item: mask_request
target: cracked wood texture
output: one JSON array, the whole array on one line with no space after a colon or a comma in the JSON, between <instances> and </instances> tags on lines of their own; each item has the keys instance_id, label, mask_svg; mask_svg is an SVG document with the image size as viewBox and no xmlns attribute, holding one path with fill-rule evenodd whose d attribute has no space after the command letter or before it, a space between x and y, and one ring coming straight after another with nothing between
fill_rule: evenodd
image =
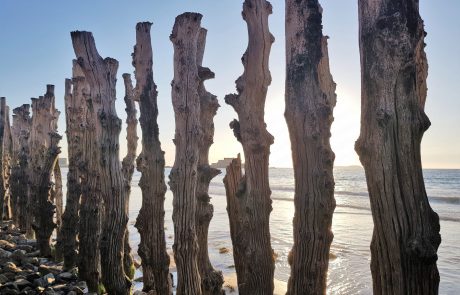
<instances>
[{"instance_id":1,"label":"cracked wood texture","mask_svg":"<svg viewBox=\"0 0 460 295\"><path fill-rule=\"evenodd\" d=\"M427 92L426 80L428 67L424 47L424 25L419 13L419 0L359 0L359 9L361 68L362 73L361 134L355 146L365 170L374 222L374 229L371 247L371 266L374 294L438 294L439 274L436 263L437 259L437 250L441 241L439 219L438 215L431 209L426 193L422 171L420 145L424 132L431 126L424 109Z\"/></svg>"},{"instance_id":2,"label":"cracked wood texture","mask_svg":"<svg viewBox=\"0 0 460 295\"><path fill-rule=\"evenodd\" d=\"M132 84L131 75L126 73L122 75L124 81L125 91L125 95L124 99L126 107L125 110L127 114L126 122L127 126L126 133L127 131L127 153L122 162L122 169L125 181L125 185L128 191L125 201L125 212L129 218L129 198L131 191L131 183L135 167L136 156L138 140L137 131L138 120L137 119L137 112L134 97L133 85ZM129 242L129 236L128 225L126 225L124 241L124 256L123 260L125 273L132 281L134 278L134 272L131 272L134 268L133 258L131 254L131 248Z\"/></svg>"},{"instance_id":3,"label":"cracked wood texture","mask_svg":"<svg viewBox=\"0 0 460 295\"><path fill-rule=\"evenodd\" d=\"M96 292L100 283L101 271L101 259L99 246L101 233L102 203L98 173L98 146L94 140L95 136L95 126L97 118L92 112L93 101L90 90L90 86L80 65L74 59L73 64L72 93L67 106L69 114L69 120L73 121L71 134L75 134L68 150L72 149L72 157L77 168L72 176L72 182L76 190L72 196L71 211L68 216L70 220L79 211L78 228L78 262L79 276L86 281L90 292ZM72 239L66 246L65 255L71 255L73 244L73 232L69 230L68 236ZM69 256L69 267L72 261ZM69 220L69 225L74 222ZM77 112L71 114L71 110ZM78 198L80 202L78 209ZM74 179L78 182L73 183Z\"/></svg>"},{"instance_id":4,"label":"cracked wood texture","mask_svg":"<svg viewBox=\"0 0 460 295\"><path fill-rule=\"evenodd\" d=\"M56 208L55 212L56 228L56 232L59 233L61 229L62 224L63 204L62 180L61 168L60 167L59 161L57 161L54 167L53 172L53 177L54 183L53 185L51 198L53 203L54 203Z\"/></svg>"},{"instance_id":5,"label":"cracked wood texture","mask_svg":"<svg viewBox=\"0 0 460 295\"><path fill-rule=\"evenodd\" d=\"M11 184L11 180L12 150L12 136L9 117L9 108L6 104L6 98L2 97L0 100L0 141L1 145L0 152L0 159L2 162L1 168L0 191L0 204L2 205L0 209L0 221L4 219L11 219L12 217L14 206L13 208L14 203L11 199L11 192L10 188Z\"/></svg>"},{"instance_id":6,"label":"cracked wood texture","mask_svg":"<svg viewBox=\"0 0 460 295\"><path fill-rule=\"evenodd\" d=\"M178 276L177 295L189 294L201 295L201 281L198 266L198 245L196 229L196 201L195 194L197 186L197 173L199 155L200 131L200 98L198 91L200 81L197 64L197 46L202 15L195 13L184 13L176 18L173 30L170 38L174 46L174 79L172 83L172 102L174 107L176 128L174 142L176 146L175 162L170 174L170 186L173 193L173 205L174 241L173 247Z\"/></svg>"},{"instance_id":7,"label":"cracked wood texture","mask_svg":"<svg viewBox=\"0 0 460 295\"><path fill-rule=\"evenodd\" d=\"M158 94L153 76L153 56L150 32L152 23L144 22L136 24L136 42L133 55L133 65L135 69L136 86L134 91L136 100L139 104L140 114L139 119L142 131L142 150L137 160L137 169L142 173L139 185L142 191L142 205L135 225L140 235L140 242L138 253L142 260L144 292L154 291L158 294L165 295L172 294L172 284L169 274L169 267L170 259L166 249L166 241L164 227L164 220L165 212L164 208L165 194L167 189L165 181L165 160L164 153L161 148L161 143L159 139L158 114L157 98Z\"/></svg>"},{"instance_id":8,"label":"cracked wood texture","mask_svg":"<svg viewBox=\"0 0 460 295\"><path fill-rule=\"evenodd\" d=\"M219 105L216 96L208 92L204 86L204 82L215 77L215 74L208 68L202 66L205 49L207 30L202 27L199 32L197 47L197 64L200 82L198 88L198 92L200 99L200 117L201 139L199 145L199 158L198 162L196 196L197 207L196 208L196 229L199 249L198 250L198 266L201 278L201 284L203 295L210 295L223 294L222 286L224 282L222 272L214 269L209 259L208 246L208 234L210 222L213 216L214 207L210 202L209 189L210 181L222 172L218 169L212 168L209 164L209 152L210 148L213 143L214 131L214 124L213 119L217 112Z\"/></svg>"},{"instance_id":9,"label":"cracked wood texture","mask_svg":"<svg viewBox=\"0 0 460 295\"><path fill-rule=\"evenodd\" d=\"M335 156L330 146L331 126L333 119L333 109L336 103L335 84L330 73L327 43L327 39L322 32L322 9L317 0L286 0L286 104L285 115L290 135L295 181L295 211L293 223L294 243L290 256L291 274L288 284L288 294L326 294L329 253L333 237L331 229L333 212L335 208L333 166Z\"/></svg>"},{"instance_id":10,"label":"cracked wood texture","mask_svg":"<svg viewBox=\"0 0 460 295\"><path fill-rule=\"evenodd\" d=\"M227 192L227 198L237 198L232 202L238 202L239 206L246 209L233 212L228 208L230 223L238 222L237 230L232 231L232 238L239 290L240 294L273 294L274 259L270 241L269 218L272 209L271 192L269 185L269 161L270 147L274 140L272 135L267 131L264 119L264 110L267 91L271 81L271 77L269 69L269 55L274 38L269 31L268 18L272 11L272 7L270 3L264 0L246 0L243 4L243 19L247 22L249 45L242 59L245 73L236 80L237 94L230 94L225 97L226 103L232 106L238 115L239 121L235 120L230 124L237 139L242 144L245 157L245 174L240 180L240 190L237 195Z\"/></svg>"},{"instance_id":11,"label":"cracked wood texture","mask_svg":"<svg viewBox=\"0 0 460 295\"><path fill-rule=\"evenodd\" d=\"M51 251L50 238L56 226L53 219L55 211L55 206L51 199L51 177L60 152L59 142L61 137L57 132L57 123L60 113L56 110L55 105L54 85L47 85L47 90L45 95L38 98L32 98L32 112L33 110L31 130L29 141L30 151L29 173L30 185L30 203L34 218L32 225L36 238L38 247L42 256L47 257L51 257Z\"/></svg>"},{"instance_id":12,"label":"cracked wood texture","mask_svg":"<svg viewBox=\"0 0 460 295\"><path fill-rule=\"evenodd\" d=\"M82 160L82 145L84 122L86 103L82 90L87 85L83 77L78 77L76 67L79 67L74 59L73 64L73 79L65 79L65 93L64 97L65 103L66 127L66 135L68 147L68 162L67 185L66 203L65 210L62 216L62 221L61 230L58 232L56 249L60 257L62 256L64 263L63 268L66 270L73 268L77 263L77 254L78 244L77 239L79 220L79 213L81 190L79 172L79 165Z\"/></svg>"},{"instance_id":13,"label":"cracked wood texture","mask_svg":"<svg viewBox=\"0 0 460 295\"><path fill-rule=\"evenodd\" d=\"M31 221L32 215L29 210L29 176L28 171L30 154L29 147L29 140L31 127L30 106L28 103L14 109L13 110L13 122L12 131L13 147L11 183L11 191L14 211L13 212L13 219L15 223L22 231L26 232L27 237L32 238Z\"/></svg>"},{"instance_id":14,"label":"cracked wood texture","mask_svg":"<svg viewBox=\"0 0 460 295\"><path fill-rule=\"evenodd\" d=\"M123 261L124 253L124 241L125 231L128 220L125 208L127 195L129 190L126 185L119 157L119 137L121 129L121 121L118 117L115 109L116 91L116 75L118 68L118 63L115 59L109 58L103 59L98 53L93 36L90 32L75 31L71 33L73 47L79 64L90 87L90 93L88 105L88 112L93 124L90 128L92 128L93 151L92 156L88 155L90 169L97 181L94 190L89 193L94 196L99 193L102 197L103 205L102 210L102 226L100 242L102 281L108 293L116 295L130 294L131 281L125 274ZM98 210L96 206L92 210ZM90 190L94 189L90 185Z\"/></svg>"}]
</instances>

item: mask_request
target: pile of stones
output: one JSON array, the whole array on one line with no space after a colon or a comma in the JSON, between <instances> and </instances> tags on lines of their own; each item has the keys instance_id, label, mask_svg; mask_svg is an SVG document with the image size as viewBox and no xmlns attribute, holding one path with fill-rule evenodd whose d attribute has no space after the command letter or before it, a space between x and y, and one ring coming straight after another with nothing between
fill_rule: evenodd
<instances>
[{"instance_id":1,"label":"pile of stones","mask_svg":"<svg viewBox=\"0 0 460 295\"><path fill-rule=\"evenodd\" d=\"M50 259L42 257L37 249L35 240L30 240L10 222L3 222L0 229L0 294L22 294L29 295L40 294L51 295L58 294L69 295L86 294L87 290L86 282L78 280L78 273L77 268L65 271L62 268L62 263L55 262Z\"/></svg>"}]
</instances>

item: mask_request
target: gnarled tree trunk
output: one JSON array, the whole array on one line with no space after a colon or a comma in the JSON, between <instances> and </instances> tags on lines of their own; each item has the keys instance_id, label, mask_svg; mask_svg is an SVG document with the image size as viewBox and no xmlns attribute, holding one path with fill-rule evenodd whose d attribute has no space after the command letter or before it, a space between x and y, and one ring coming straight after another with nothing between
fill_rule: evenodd
<instances>
[{"instance_id":1,"label":"gnarled tree trunk","mask_svg":"<svg viewBox=\"0 0 460 295\"><path fill-rule=\"evenodd\" d=\"M9 116L9 108L6 104L6 100L3 96L0 100L0 135L1 141L0 160L2 161L0 187L0 202L2 205L2 209L0 215L0 220L12 218L13 209L12 207L13 203L11 199L10 182L12 158L12 137Z\"/></svg>"},{"instance_id":2,"label":"gnarled tree trunk","mask_svg":"<svg viewBox=\"0 0 460 295\"><path fill-rule=\"evenodd\" d=\"M137 117L137 112L135 103L134 94L131 77L129 74L123 74L123 77L125 89L125 95L124 99L126 107L127 119L126 121L127 125L127 153L122 162L122 169L125 181L125 185L127 188L127 195L125 201L125 210L128 217L129 217L129 198L131 191L131 183L135 167L138 138L137 133L137 126L138 122ZM131 254L131 248L129 242L129 234L128 227L126 225L124 241L124 256L123 260L125 273L131 280L134 279L134 271L133 258Z\"/></svg>"},{"instance_id":3,"label":"gnarled tree trunk","mask_svg":"<svg viewBox=\"0 0 460 295\"><path fill-rule=\"evenodd\" d=\"M28 171L30 155L29 146L29 140L31 127L30 106L31 105L25 104L13 110L13 124L12 128L13 148L13 153L11 183L11 191L13 206L13 216L15 224L30 237L32 236L31 223L32 214L30 214L29 207L29 176Z\"/></svg>"},{"instance_id":4,"label":"gnarled tree trunk","mask_svg":"<svg viewBox=\"0 0 460 295\"><path fill-rule=\"evenodd\" d=\"M359 0L361 66L362 74L362 99L361 134L355 146L365 170L374 222L374 230L371 248L371 266L373 281L374 294L438 294L439 275L436 263L437 259L437 250L441 241L439 219L438 215L431 209L425 189L421 161L420 145L424 132L430 127L430 122L424 111L427 89L426 82L428 66L424 49L424 25L419 13L419 0L377 0L371 1Z\"/></svg>"},{"instance_id":5,"label":"gnarled tree trunk","mask_svg":"<svg viewBox=\"0 0 460 295\"><path fill-rule=\"evenodd\" d=\"M77 236L78 232L80 199L81 192L79 166L82 162L83 150L83 129L85 125L86 103L83 91L89 92L88 86L83 77L79 77L77 68L78 66L74 60L73 71L73 79L65 79L65 101L66 127L68 150L68 162L67 185L66 203L65 210L62 216L62 225L57 237L57 247L58 256L62 256L64 263L63 268L67 270L73 268L77 263ZM85 253L84 249L93 245L81 244L80 254ZM82 234L79 241L85 241L84 234ZM80 270L80 274L84 273L84 268ZM89 263L96 263L92 261Z\"/></svg>"},{"instance_id":6,"label":"gnarled tree trunk","mask_svg":"<svg viewBox=\"0 0 460 295\"><path fill-rule=\"evenodd\" d=\"M169 276L169 256L166 250L166 244L164 228L164 218L165 214L164 207L165 194L167 189L164 177L165 158L159 138L159 130L157 121L158 113L157 98L158 94L153 78L152 64L153 64L151 39L150 34L151 23L145 22L136 24L136 44L134 48L133 59L136 80L135 97L139 103L140 115L139 119L142 130L142 151L137 160L137 168L142 174L139 185L142 191L142 205L135 225L140 234L141 240L138 251L142 261L144 291L148 292L152 290L159 294L172 294L172 283Z\"/></svg>"},{"instance_id":7,"label":"gnarled tree trunk","mask_svg":"<svg viewBox=\"0 0 460 295\"><path fill-rule=\"evenodd\" d=\"M37 99L32 98L32 108L33 112L32 119L31 132L29 141L30 151L29 174L30 172L30 202L34 217L32 227L35 232L38 247L42 256L47 257L51 256L50 238L56 226L53 219L55 211L55 207L51 199L51 176L58 158L60 152L59 143L61 137L57 132L57 124L59 113L55 108L54 85L47 85L47 93Z\"/></svg>"},{"instance_id":8,"label":"gnarled tree trunk","mask_svg":"<svg viewBox=\"0 0 460 295\"><path fill-rule=\"evenodd\" d=\"M175 162L170 175L170 186L173 193L173 218L175 234L173 246L178 275L177 295L190 294L202 295L201 282L198 266L198 245L196 231L196 200L195 195L197 184L197 170L199 154L200 133L200 97L198 93L198 88L200 81L197 64L197 45L202 15L195 13L185 13L177 17L170 38L174 46L174 79L172 83L172 99L175 115L176 130L174 142L176 146Z\"/></svg>"},{"instance_id":9,"label":"gnarled tree trunk","mask_svg":"<svg viewBox=\"0 0 460 295\"><path fill-rule=\"evenodd\" d=\"M269 70L269 56L274 37L270 34L268 26L268 17L272 12L272 5L265 0L246 0L243 5L243 17L248 26L249 45L242 59L244 67L244 73L236 82L238 94L230 94L225 97L226 103L232 106L238 114L239 121L235 120L230 124L238 141L242 142L245 158L245 175L240 180L240 190L237 195L227 191L227 198L238 198L233 201L239 203L239 206L246 210L234 211L228 210L230 223L238 222L237 230L232 231L232 238L239 290L240 294L273 294L274 261L270 238L269 223L269 216L272 209L268 175L270 146L273 142L273 137L266 129L266 125L264 121L264 109L266 96L271 77Z\"/></svg>"},{"instance_id":10,"label":"gnarled tree trunk","mask_svg":"<svg viewBox=\"0 0 460 295\"><path fill-rule=\"evenodd\" d=\"M94 148L90 166L94 165L94 170L98 179L96 188L90 187L90 194L100 193L104 202L102 227L100 244L102 280L108 293L116 295L129 294L131 285L129 278L125 274L123 262L124 242L125 231L128 219L125 208L128 189L125 182L119 157L119 136L121 129L121 121L117 116L115 107L116 91L116 74L118 67L118 62L114 59L109 58L103 59L97 51L93 37L90 32L76 32L71 33L74 50L77 57L77 61L82 69L86 79L90 86L90 98L91 102L88 106L89 114L94 125L93 142Z\"/></svg>"},{"instance_id":11,"label":"gnarled tree trunk","mask_svg":"<svg viewBox=\"0 0 460 295\"><path fill-rule=\"evenodd\" d=\"M286 105L285 116L289 129L291 143L295 181L295 212L293 224L294 244L291 253L291 274L288 285L288 294L326 294L329 253L333 237L331 229L333 212L335 208L333 171L334 155L330 146L331 126L333 119L333 109L336 103L335 84L330 73L327 44L327 38L322 33L322 9L317 0L286 0Z\"/></svg>"},{"instance_id":12,"label":"gnarled tree trunk","mask_svg":"<svg viewBox=\"0 0 460 295\"><path fill-rule=\"evenodd\" d=\"M198 250L198 266L201 278L201 284L203 295L209 295L222 294L223 277L222 272L215 270L210 261L208 251L208 235L209 225L213 215L213 207L210 201L210 197L208 193L211 180L216 176L221 173L219 169L212 168L209 164L209 150L213 142L214 130L214 126L213 119L217 112L219 105L216 96L205 90L204 81L214 78L214 74L210 69L202 67L202 63L205 49L207 30L201 27L199 34L197 46L197 63L200 81L198 88L198 93L200 97L200 114L201 140L199 144L198 177L197 175L196 200L197 204L196 211L196 229L199 249Z\"/></svg>"}]
</instances>

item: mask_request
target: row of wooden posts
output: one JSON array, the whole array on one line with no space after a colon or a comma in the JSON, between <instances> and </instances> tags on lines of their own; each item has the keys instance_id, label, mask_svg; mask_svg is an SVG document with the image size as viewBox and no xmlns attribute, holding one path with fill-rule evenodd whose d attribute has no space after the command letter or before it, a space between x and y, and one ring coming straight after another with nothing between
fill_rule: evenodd
<instances>
[{"instance_id":1,"label":"row of wooden posts","mask_svg":"<svg viewBox=\"0 0 460 295\"><path fill-rule=\"evenodd\" d=\"M60 152L57 125L59 113L55 108L54 87L49 85L45 96L32 100L32 118L27 104L13 110L13 124L11 129L5 98L1 100L0 134L2 142L2 182L3 212L31 237L34 233L43 256L53 255L50 238L57 226L56 258L64 260L64 268L79 267L79 277L87 282L90 292L101 292L101 284L109 294L129 294L133 277L133 264L127 229L130 186L137 156L137 168L141 173L142 206L135 224L141 238L138 253L142 260L144 291L156 294L172 294L172 287L164 228L164 201L167 188L164 177L165 160L159 139L157 92L154 81L150 23L139 23L136 27L136 43L132 57L136 84L134 88L129 74L124 74L128 153L120 164L119 157L119 136L122 124L115 111L115 90L118 61L100 56L91 33L75 31L71 35L76 58L73 63L73 78L65 80L66 127L69 163L65 211L62 210L62 187L57 159ZM425 112L427 62L424 50L424 29L417 0L359 0L360 44L362 75L362 127L356 148L366 172L374 224L371 268L375 294L436 294L438 290L437 249L440 243L439 218L429 205L424 186L420 154L421 138L430 124ZM330 248L333 237L331 226L335 207L333 169L334 155L329 142L334 107L336 103L335 84L329 70L327 39L322 32L322 9L317 0L286 0L286 119L291 139L295 178L294 246L289 256L291 275L288 285L288 294L325 294ZM169 184L173 193L174 251L178 277L177 294L222 294L223 276L210 264L207 241L209 224L214 211L208 194L209 182L221 172L209 166L208 156L214 133L213 119L219 106L216 96L206 91L203 82L214 77L214 73L202 65L205 48L206 30L200 26L202 15L195 13L185 13L177 17L170 38L174 47L174 74L172 94L176 126L176 157ZM268 19L273 7L265 0L244 0L243 17L248 27L249 45L243 56L244 74L236 80L237 93L225 96L225 102L233 107L239 117L230 124L236 138L242 145L245 158L244 175L239 157L230 164L224 179L234 257L240 294L273 294L274 263L269 230L269 216L272 209L269 184L269 155L273 137L267 130L264 120L264 105L271 78L269 70L270 49L274 39L269 30ZM138 140L136 102L139 106L142 135L142 153L136 156Z\"/></svg>"}]
</instances>

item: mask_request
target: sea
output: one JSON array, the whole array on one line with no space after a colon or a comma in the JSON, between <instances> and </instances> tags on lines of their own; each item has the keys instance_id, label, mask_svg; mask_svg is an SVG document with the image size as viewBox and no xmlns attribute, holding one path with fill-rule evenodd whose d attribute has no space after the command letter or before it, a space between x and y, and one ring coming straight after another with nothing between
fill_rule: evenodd
<instances>
[{"instance_id":1,"label":"sea","mask_svg":"<svg viewBox=\"0 0 460 295\"><path fill-rule=\"evenodd\" d=\"M372 294L372 282L370 268L370 247L373 225L364 171L362 167L355 166L351 167L338 167L334 168L336 208L333 217L332 229L334 238L331 248L331 257L329 266L327 294ZM431 206L440 216L442 242L438 252L438 266L441 278L440 287L440 294L456 295L460 293L460 170L424 169L425 183ZM273 210L270 216L270 226L272 246L276 254L275 279L283 284L288 281L290 273L288 254L293 245L292 226L294 211L294 177L293 170L289 168L270 168L270 185L272 192ZM225 189L223 183L224 169L221 174L212 180L209 191L214 209L214 216L211 222L209 232L209 255L214 268L221 270L225 277L235 277L235 272L226 203ZM134 224L140 208L142 195L139 186L140 173L136 172L133 177L129 220L130 240L135 255L140 238ZM165 223L168 252L172 254L172 249L174 230L172 220L172 192L168 190L165 203ZM230 249L228 253L221 253L220 248ZM165 174L169 175L170 169L166 169ZM143 275L138 272L137 276Z\"/></svg>"}]
</instances>

